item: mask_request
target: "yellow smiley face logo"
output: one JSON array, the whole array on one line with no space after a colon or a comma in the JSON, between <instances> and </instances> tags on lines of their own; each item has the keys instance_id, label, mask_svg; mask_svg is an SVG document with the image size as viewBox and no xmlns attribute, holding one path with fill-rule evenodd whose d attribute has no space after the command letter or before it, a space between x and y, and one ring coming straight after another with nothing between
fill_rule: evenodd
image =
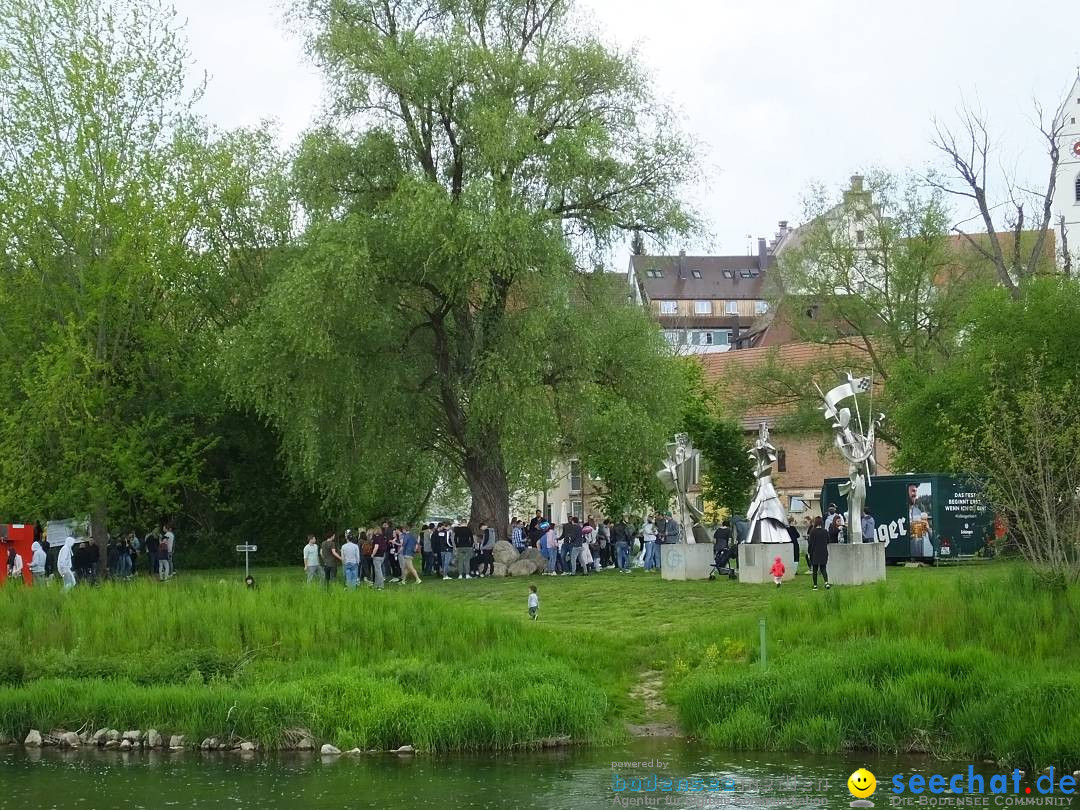
<instances>
[{"instance_id":1,"label":"yellow smiley face logo","mask_svg":"<svg viewBox=\"0 0 1080 810\"><path fill-rule=\"evenodd\" d=\"M855 797L861 799L867 798L875 792L876 788L876 780L873 774L865 768L860 768L849 776L848 785L850 793Z\"/></svg>"}]
</instances>

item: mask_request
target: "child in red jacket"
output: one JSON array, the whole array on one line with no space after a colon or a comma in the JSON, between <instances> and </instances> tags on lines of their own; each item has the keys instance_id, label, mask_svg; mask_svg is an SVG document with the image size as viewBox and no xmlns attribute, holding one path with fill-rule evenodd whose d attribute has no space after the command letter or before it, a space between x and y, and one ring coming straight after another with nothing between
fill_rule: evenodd
<instances>
[{"instance_id":1,"label":"child in red jacket","mask_svg":"<svg viewBox=\"0 0 1080 810\"><path fill-rule=\"evenodd\" d=\"M786 570L780 556L776 556L770 572L777 587L780 587L784 575Z\"/></svg>"}]
</instances>

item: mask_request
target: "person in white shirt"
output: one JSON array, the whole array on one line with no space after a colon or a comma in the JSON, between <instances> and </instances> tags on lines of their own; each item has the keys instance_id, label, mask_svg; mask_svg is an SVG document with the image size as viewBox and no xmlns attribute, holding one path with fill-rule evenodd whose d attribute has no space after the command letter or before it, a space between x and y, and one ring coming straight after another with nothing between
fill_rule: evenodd
<instances>
[{"instance_id":1,"label":"person in white shirt","mask_svg":"<svg viewBox=\"0 0 1080 810\"><path fill-rule=\"evenodd\" d=\"M359 579L359 569L361 557L361 552L350 529L346 534L346 539L340 550L345 574L346 587L352 589L357 586Z\"/></svg>"},{"instance_id":2,"label":"person in white shirt","mask_svg":"<svg viewBox=\"0 0 1080 810\"><path fill-rule=\"evenodd\" d=\"M318 578L321 570L319 559L319 550L315 535L308 535L308 541L303 550L303 561L308 583L310 584Z\"/></svg>"},{"instance_id":3,"label":"person in white shirt","mask_svg":"<svg viewBox=\"0 0 1080 810\"><path fill-rule=\"evenodd\" d=\"M528 598L528 610L530 619L535 621L537 619L539 603L537 588L535 585L530 585L529 588L530 592Z\"/></svg>"},{"instance_id":4,"label":"person in white shirt","mask_svg":"<svg viewBox=\"0 0 1080 810\"><path fill-rule=\"evenodd\" d=\"M175 550L175 537L171 526L164 526L165 531L160 541L158 550L159 568L159 576L162 581L171 578L175 572L173 563Z\"/></svg>"},{"instance_id":5,"label":"person in white shirt","mask_svg":"<svg viewBox=\"0 0 1080 810\"><path fill-rule=\"evenodd\" d=\"M657 528L652 515L649 515L642 528L643 546L643 564L646 571L659 569L659 564L657 542Z\"/></svg>"},{"instance_id":6,"label":"person in white shirt","mask_svg":"<svg viewBox=\"0 0 1080 810\"><path fill-rule=\"evenodd\" d=\"M40 579L44 579L47 556L40 542L34 541L32 545L32 556L30 564L30 571L34 580Z\"/></svg>"},{"instance_id":7,"label":"person in white shirt","mask_svg":"<svg viewBox=\"0 0 1080 810\"><path fill-rule=\"evenodd\" d=\"M75 577L73 571L73 559L72 548L76 542L76 538L72 536L68 536L65 540L62 548L57 558L57 572L63 580L65 591L74 587L76 583Z\"/></svg>"}]
</instances>

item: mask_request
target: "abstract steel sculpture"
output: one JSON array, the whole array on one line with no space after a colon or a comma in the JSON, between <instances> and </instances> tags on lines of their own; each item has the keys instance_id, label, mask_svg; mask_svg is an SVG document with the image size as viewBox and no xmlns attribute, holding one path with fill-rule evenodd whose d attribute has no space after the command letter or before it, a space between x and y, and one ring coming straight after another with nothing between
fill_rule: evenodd
<instances>
[{"instance_id":1,"label":"abstract steel sculpture","mask_svg":"<svg viewBox=\"0 0 1080 810\"><path fill-rule=\"evenodd\" d=\"M676 501L677 516L681 529L681 541L688 543L696 543L695 528L699 529L707 538L708 534L700 524L703 514L689 499L689 488L699 482L700 468L700 451L694 449L688 435L683 432L674 436L674 443L667 443L668 457L663 463L663 468L657 472L657 476L669 491L674 494Z\"/></svg>"},{"instance_id":2,"label":"abstract steel sculpture","mask_svg":"<svg viewBox=\"0 0 1080 810\"><path fill-rule=\"evenodd\" d=\"M750 524L747 539L751 543L792 543L787 530L786 512L779 499L771 480L772 468L777 459L776 449L769 441L769 430L766 422L761 422L758 437L749 453L755 464L756 490L747 515Z\"/></svg>"},{"instance_id":3,"label":"abstract steel sculpture","mask_svg":"<svg viewBox=\"0 0 1080 810\"><path fill-rule=\"evenodd\" d=\"M849 532L858 532L861 525L862 513L866 498L866 491L875 468L875 430L884 419L884 414L880 414L870 424L868 430L864 431L856 394L872 392L872 382L870 378L853 378L849 371L844 382L822 395L824 403L821 409L834 431L834 443L849 466L849 481L840 487L841 494L846 496L848 501L847 527ZM850 398L855 406L856 425L852 425L851 410L847 407L837 408L838 403Z\"/></svg>"}]
</instances>

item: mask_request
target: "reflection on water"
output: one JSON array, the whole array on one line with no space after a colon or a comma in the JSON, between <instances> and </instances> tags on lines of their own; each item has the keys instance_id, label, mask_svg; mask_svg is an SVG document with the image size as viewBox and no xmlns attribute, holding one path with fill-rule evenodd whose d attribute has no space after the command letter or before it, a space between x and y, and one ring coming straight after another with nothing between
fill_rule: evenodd
<instances>
[{"instance_id":1,"label":"reflection on water","mask_svg":"<svg viewBox=\"0 0 1080 810\"><path fill-rule=\"evenodd\" d=\"M557 751L510 755L426 756L373 755L324 759L316 755L257 756L192 752L136 754L90 750L71 752L0 749L0 807L23 808L272 808L441 808L572 810L614 807L616 795L627 801L622 806L748 808L812 806L806 799L819 797L818 807L846 807L852 799L845 784L850 773L865 766L878 775L878 807L884 806L885 781L895 772L966 772L967 766L898 758L819 757L718 752L677 740L642 740L621 748ZM694 778L735 787L729 791L695 793L613 792L619 780L648 779L651 774L675 780ZM613 763L654 762L665 767L614 767Z\"/></svg>"}]
</instances>

